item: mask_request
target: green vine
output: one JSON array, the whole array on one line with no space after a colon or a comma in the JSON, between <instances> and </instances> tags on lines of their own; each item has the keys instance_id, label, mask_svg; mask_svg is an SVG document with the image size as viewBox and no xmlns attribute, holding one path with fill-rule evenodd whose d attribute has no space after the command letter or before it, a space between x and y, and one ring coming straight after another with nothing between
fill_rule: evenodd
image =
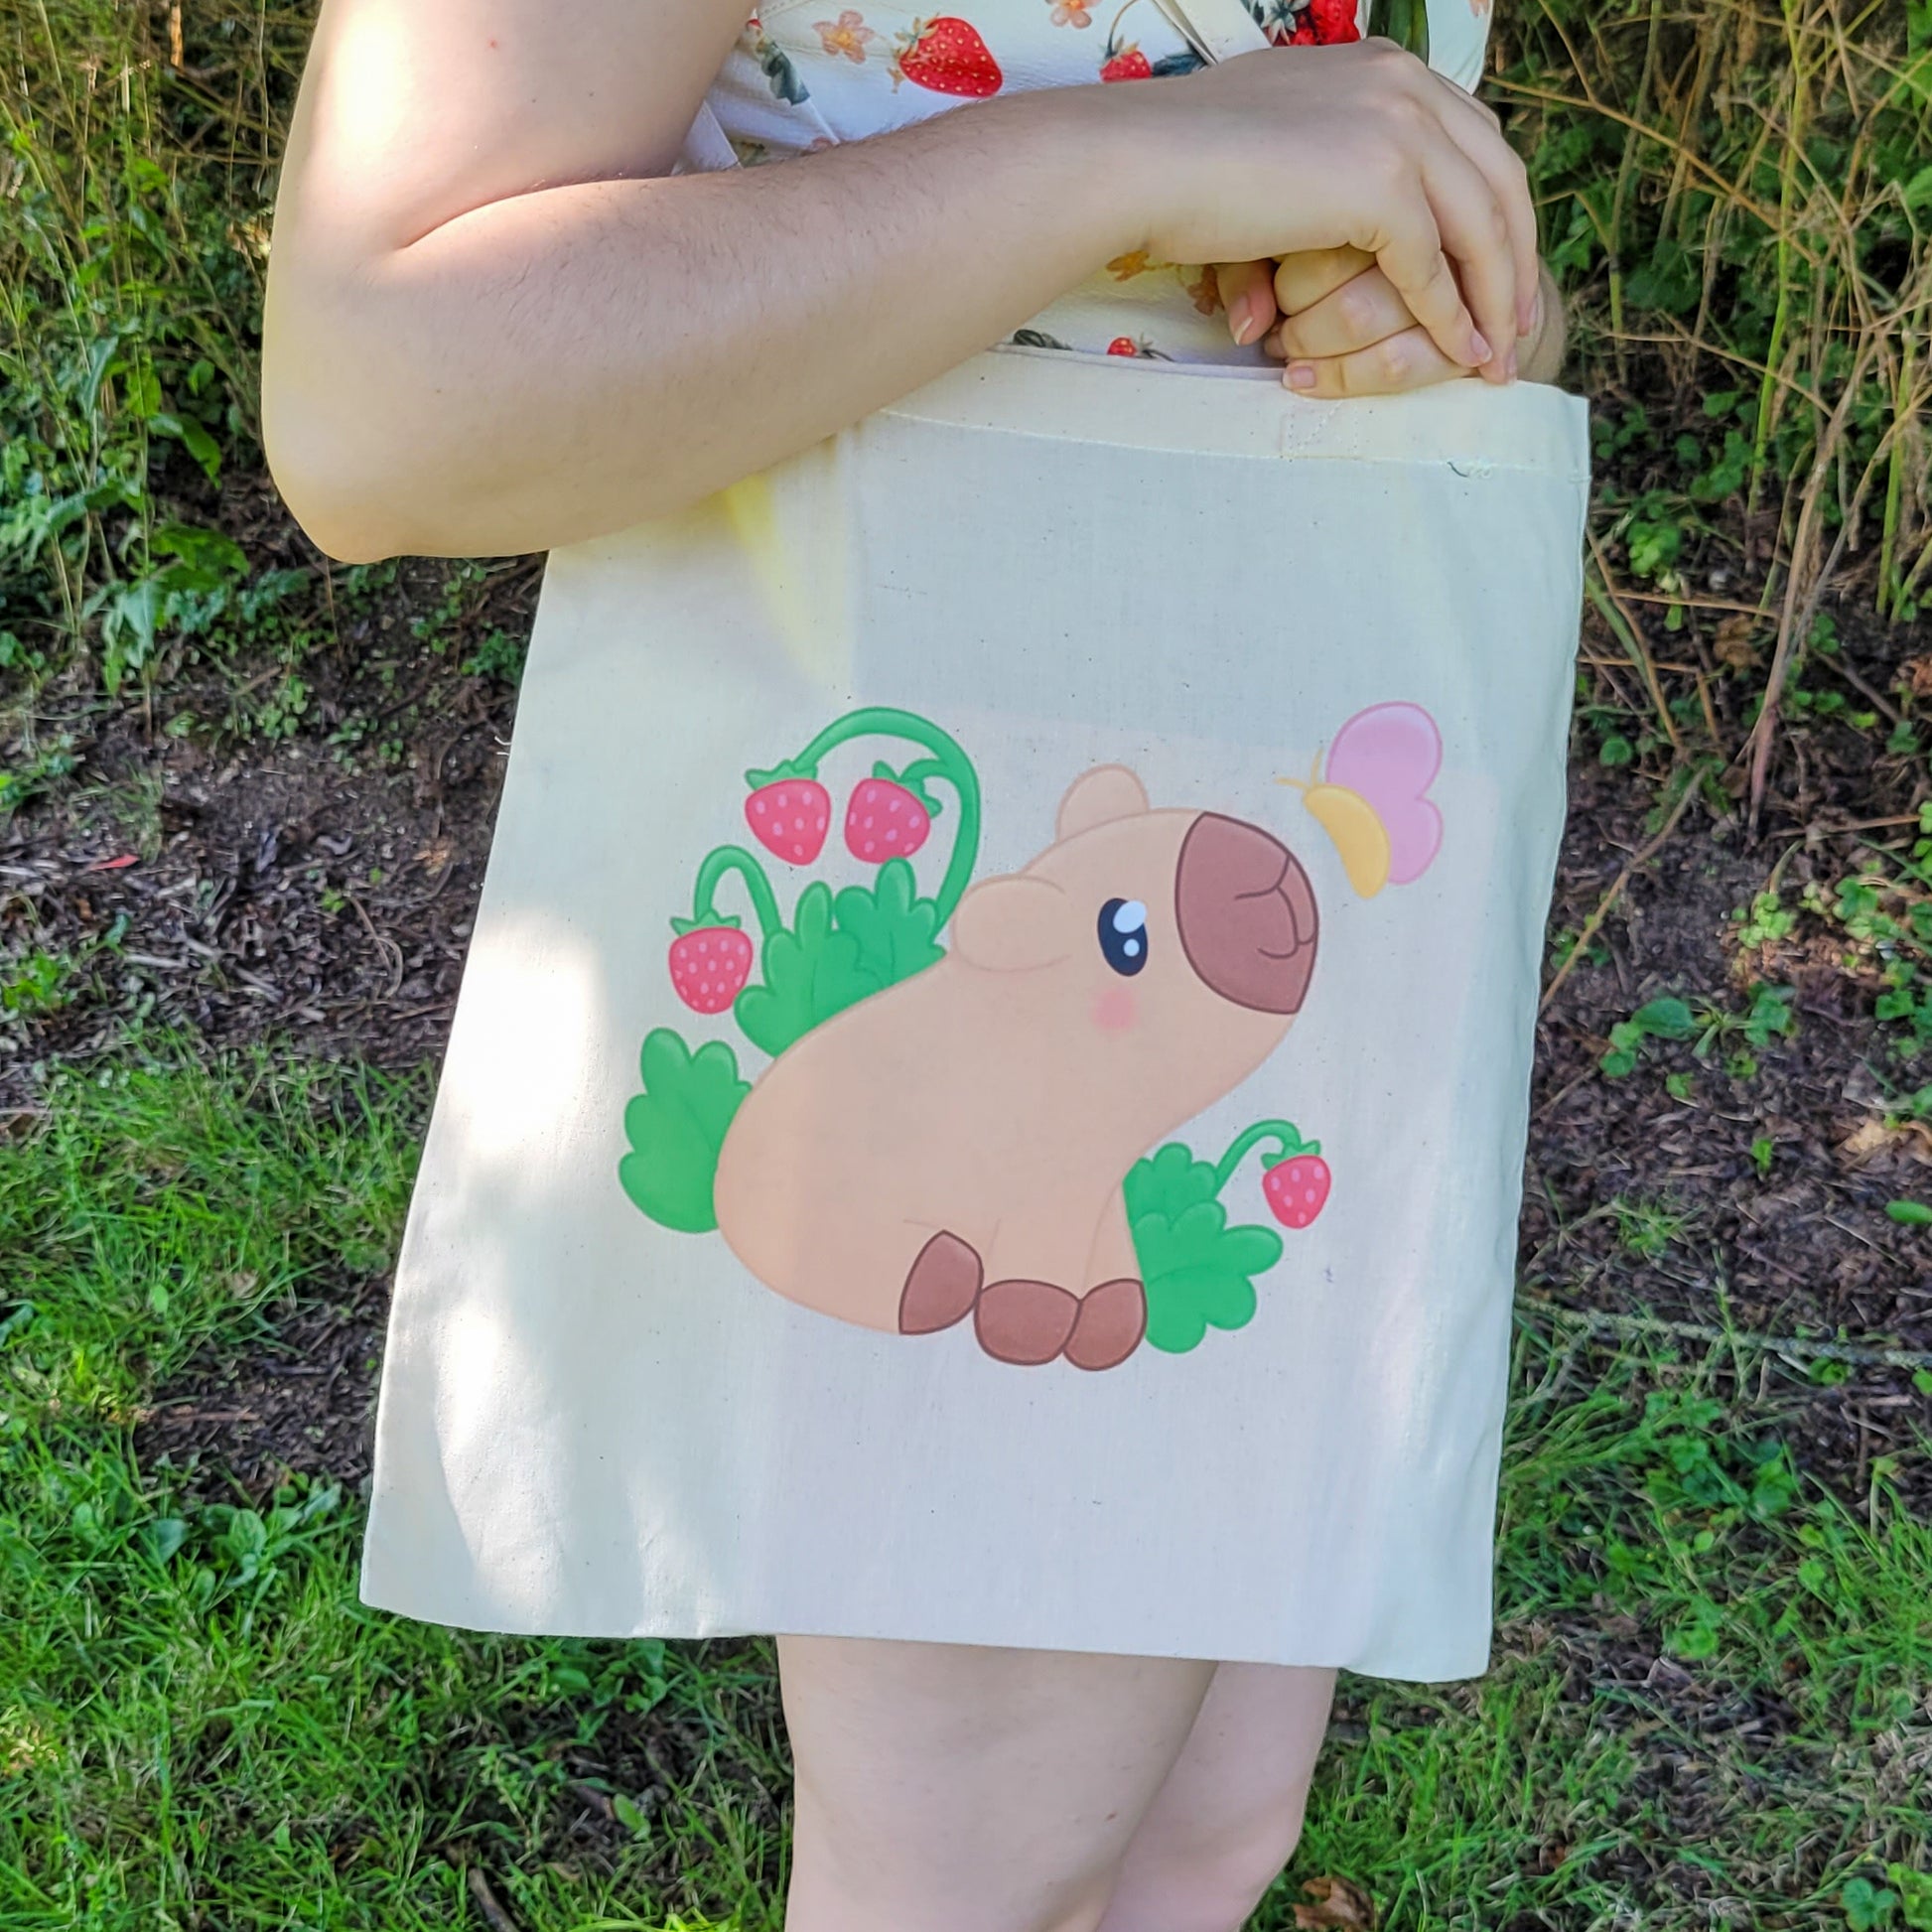
<instances>
[{"instance_id":1,"label":"green vine","mask_svg":"<svg viewBox=\"0 0 1932 1932\"><path fill-rule=\"evenodd\" d=\"M726 845L711 852L701 866L694 888L692 919L672 919L673 930L681 935L699 926L723 925L736 928L741 924L736 915L721 915L715 910L714 896L726 877L736 872L743 882L764 940L785 929L783 917L763 867L755 855L738 846Z\"/></svg>"},{"instance_id":2,"label":"green vine","mask_svg":"<svg viewBox=\"0 0 1932 1932\"><path fill-rule=\"evenodd\" d=\"M959 800L959 822L948 864L935 897L940 925L949 919L970 883L977 860L982 820L979 780L970 759L956 741L938 727L915 714L893 707L870 706L847 713L817 734L795 757L770 769L747 771L747 782L756 789L787 778L816 779L820 761L838 747L871 735L899 737L922 748L929 756L895 773L888 765L875 767L876 775L890 777L909 790L930 813L938 805L925 789L927 779L942 779Z\"/></svg>"},{"instance_id":3,"label":"green vine","mask_svg":"<svg viewBox=\"0 0 1932 1932\"><path fill-rule=\"evenodd\" d=\"M1238 1136L1214 1167L1214 1191L1216 1196L1225 1188L1242 1160L1256 1147L1271 1140L1278 1144L1279 1152L1271 1159L1264 1159L1264 1169L1271 1169L1294 1157L1319 1154L1319 1141L1305 1141L1292 1123L1277 1120L1257 1123Z\"/></svg>"}]
</instances>

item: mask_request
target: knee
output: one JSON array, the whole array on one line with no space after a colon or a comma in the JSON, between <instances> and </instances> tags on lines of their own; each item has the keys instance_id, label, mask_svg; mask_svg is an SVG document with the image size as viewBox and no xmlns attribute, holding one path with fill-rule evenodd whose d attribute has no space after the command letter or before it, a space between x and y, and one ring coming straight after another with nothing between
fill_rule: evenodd
<instances>
[{"instance_id":1,"label":"knee","mask_svg":"<svg viewBox=\"0 0 1932 1932\"><path fill-rule=\"evenodd\" d=\"M1185 1834L1174 1834L1132 1864L1132 1896L1120 1898L1120 1909L1102 1921L1102 1932L1240 1932L1294 1855L1301 1838L1307 1795L1305 1786L1279 1800L1268 1812L1200 1823Z\"/></svg>"}]
</instances>

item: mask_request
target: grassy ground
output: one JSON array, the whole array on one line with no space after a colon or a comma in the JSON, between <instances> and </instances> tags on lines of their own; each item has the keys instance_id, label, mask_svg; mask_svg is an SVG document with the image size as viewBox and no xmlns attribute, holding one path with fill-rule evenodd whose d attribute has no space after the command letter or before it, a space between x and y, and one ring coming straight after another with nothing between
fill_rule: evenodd
<instances>
[{"instance_id":1,"label":"grassy ground","mask_svg":"<svg viewBox=\"0 0 1932 1932\"><path fill-rule=\"evenodd\" d=\"M0 1924L16 1927L446 1926L483 1892L528 1932L599 1925L777 1927L784 1772L764 1648L536 1642L459 1635L363 1611L354 1600L356 1451L286 1441L265 1482L165 1451L171 1404L229 1418L319 1351L273 1352L292 1324L347 1323L392 1247L406 1193L422 1085L174 1052L57 1088L48 1123L0 1173L0 1247L23 1260L6 1323L7 1414L0 1428L0 1565L13 1621L0 1657ZM1288 1927L1305 1878L1344 1874L1400 1925L1932 1925L1926 1782L1932 1767L1932 1527L1903 1509L1884 1466L1852 1498L1810 1480L1784 1447L1789 1410L1815 1398L1803 1372L1745 1342L1695 1350L1610 1348L1530 1316L1519 1332L1504 1499L1498 1667L1479 1684L1437 1692L1350 1682L1305 1849L1257 1926ZM252 1364L243 1387L203 1372L236 1358Z\"/></svg>"},{"instance_id":2,"label":"grassy ground","mask_svg":"<svg viewBox=\"0 0 1932 1932\"><path fill-rule=\"evenodd\" d=\"M260 471L252 370L273 163L309 13L227 0L0 0L0 1927L775 1927L788 1774L762 1648L509 1642L428 1630L362 1612L352 1579L384 1285L492 812L534 580L527 564L329 571L285 521ZM1528 0L1505 9L1494 93L1531 160L1547 236L1579 318L1574 380L1593 397L1598 466L1572 796L1539 1057L1491 1675L1442 1694L1349 1681L1303 1852L1255 1924L1497 1928L1747 1925L1932 1931L1932 489L1925 439L1932 257L1932 8L1820 0Z\"/></svg>"}]
</instances>

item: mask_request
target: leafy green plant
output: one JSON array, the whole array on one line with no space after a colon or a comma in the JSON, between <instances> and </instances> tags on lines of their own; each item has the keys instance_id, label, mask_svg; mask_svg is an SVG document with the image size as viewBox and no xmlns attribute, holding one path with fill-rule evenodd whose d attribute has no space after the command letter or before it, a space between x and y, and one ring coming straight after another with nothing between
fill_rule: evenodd
<instances>
[{"instance_id":1,"label":"leafy green plant","mask_svg":"<svg viewBox=\"0 0 1932 1932\"><path fill-rule=\"evenodd\" d=\"M1135 1165L1125 1181L1126 1208L1147 1292L1149 1344L1173 1353L1198 1347L1209 1327L1239 1329L1256 1311L1255 1277L1270 1270L1281 1258L1284 1243L1276 1230L1262 1226L1229 1226L1227 1212L1218 1196L1222 1183L1213 1164L1195 1160L1185 1145L1169 1144Z\"/></svg>"},{"instance_id":2,"label":"leafy green plant","mask_svg":"<svg viewBox=\"0 0 1932 1932\"><path fill-rule=\"evenodd\" d=\"M1665 997L1646 1002L1625 1021L1611 1026L1608 1050L1600 1057L1599 1068L1607 1077L1620 1078L1634 1072L1646 1042L1654 1039L1679 1040L1691 1037L1696 1032L1696 1021L1687 1003L1677 997Z\"/></svg>"},{"instance_id":3,"label":"leafy green plant","mask_svg":"<svg viewBox=\"0 0 1932 1932\"><path fill-rule=\"evenodd\" d=\"M619 1178L634 1204L654 1221L680 1232L705 1233L717 1228L713 1191L718 1158L731 1123L750 1090L730 1046L714 1040L693 1051L674 1031L658 1028L645 1037L639 1058L643 1091L628 1101L623 1122L629 1150L620 1161Z\"/></svg>"},{"instance_id":4,"label":"leafy green plant","mask_svg":"<svg viewBox=\"0 0 1932 1932\"><path fill-rule=\"evenodd\" d=\"M1749 1005L1741 1014L1707 1001L1696 1008L1680 998L1669 995L1646 1003L1610 1030L1608 1050L1599 1059L1600 1070L1609 1078L1625 1077L1636 1069L1649 1041L1690 1041L1696 1058L1705 1059L1727 1037L1740 1037L1751 1051L1734 1052L1725 1062L1726 1071L1734 1078L1748 1078L1756 1069L1755 1054L1795 1033L1794 989L1759 983L1751 989Z\"/></svg>"}]
</instances>

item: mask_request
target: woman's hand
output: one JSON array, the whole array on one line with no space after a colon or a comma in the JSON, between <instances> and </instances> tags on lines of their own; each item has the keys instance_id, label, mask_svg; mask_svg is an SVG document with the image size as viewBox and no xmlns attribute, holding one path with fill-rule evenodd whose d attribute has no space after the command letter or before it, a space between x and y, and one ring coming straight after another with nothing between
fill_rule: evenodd
<instances>
[{"instance_id":1,"label":"woman's hand","mask_svg":"<svg viewBox=\"0 0 1932 1932\"><path fill-rule=\"evenodd\" d=\"M1267 265L1278 259L1325 252L1337 268L1349 249L1380 271L1373 298L1385 313L1394 297L1446 363L1506 382L1515 345L1534 328L1538 275L1534 216L1524 170L1489 108L1388 42L1373 41L1311 52L1260 51L1163 87L1137 90L1150 117L1187 113L1193 145L1151 128L1150 151L1162 157L1164 202L1149 241L1164 259L1237 263L1230 312L1239 340L1257 341L1274 325L1276 300L1263 298ZM1352 304L1341 282L1324 291Z\"/></svg>"},{"instance_id":2,"label":"woman's hand","mask_svg":"<svg viewBox=\"0 0 1932 1932\"><path fill-rule=\"evenodd\" d=\"M1446 357L1371 257L1359 249L1343 248L1293 255L1281 261L1221 265L1216 277L1236 342L1259 341L1267 354L1286 362L1285 381L1300 392L1320 398L1395 393L1465 375L1470 371ZM1546 267L1540 273L1530 327L1506 352L1505 372L1537 381L1553 381L1560 367L1564 336L1562 302Z\"/></svg>"}]
</instances>

